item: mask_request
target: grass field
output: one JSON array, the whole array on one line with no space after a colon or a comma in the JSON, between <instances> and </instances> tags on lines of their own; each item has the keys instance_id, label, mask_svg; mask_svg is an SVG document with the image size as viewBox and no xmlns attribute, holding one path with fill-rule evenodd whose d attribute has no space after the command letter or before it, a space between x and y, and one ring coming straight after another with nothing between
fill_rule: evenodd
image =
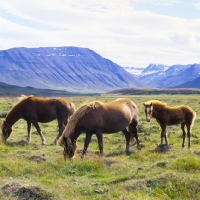
<instances>
[{"instance_id":1,"label":"grass field","mask_svg":"<svg viewBox=\"0 0 200 200\"><path fill-rule=\"evenodd\" d=\"M29 145L24 145L21 141L26 138L27 134L26 122L21 119L13 126L13 131L6 144L0 144L0 199L53 199L57 200L72 199L117 199L121 200L138 199L200 199L200 139L199 126L200 120L199 115L200 97L197 95L113 95L81 96L65 98L75 104L77 109L82 103L98 100L105 102L111 101L119 97L125 97L131 99L137 104L139 111L139 119L138 136L143 149L137 150L136 145L131 146L129 156L125 152L125 138L121 132L108 135L104 133L104 157L99 156L97 140L94 135L89 147L87 156L83 159L80 158L80 154L83 147L83 143L85 135L83 133L78 139L78 148L75 157L71 160L64 161L62 154L63 148L59 146L51 146L58 132L57 122L55 121L45 124L40 124L44 135L46 139L46 145L41 145L41 141L39 136L34 128L32 130L32 139ZM170 144L168 148L159 148L161 130L155 119L152 119L150 123L146 122L145 118L143 102L153 99L164 101L171 106L184 104L192 107L197 114L197 117L192 130L191 149L187 149L187 138L186 141L186 147L182 150L182 136L180 125L168 127L168 135ZM0 98L0 123L2 122L6 114L19 99L10 97L8 98Z\"/></svg>"}]
</instances>

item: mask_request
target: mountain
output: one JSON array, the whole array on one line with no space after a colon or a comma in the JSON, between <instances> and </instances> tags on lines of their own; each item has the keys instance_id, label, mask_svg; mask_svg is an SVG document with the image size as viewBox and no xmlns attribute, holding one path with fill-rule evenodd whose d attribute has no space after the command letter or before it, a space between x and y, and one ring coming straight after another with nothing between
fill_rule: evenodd
<instances>
[{"instance_id":1,"label":"mountain","mask_svg":"<svg viewBox=\"0 0 200 200\"><path fill-rule=\"evenodd\" d=\"M180 85L176 85L175 88L200 88L200 76L191 81L186 82Z\"/></svg>"},{"instance_id":2,"label":"mountain","mask_svg":"<svg viewBox=\"0 0 200 200\"><path fill-rule=\"evenodd\" d=\"M123 67L124 69L130 73L136 75L134 76L139 76L142 72L144 68L130 67Z\"/></svg>"},{"instance_id":3,"label":"mountain","mask_svg":"<svg viewBox=\"0 0 200 200\"><path fill-rule=\"evenodd\" d=\"M160 84L161 81L162 83L162 80L165 76L165 70L169 68L168 67L164 65L160 64L162 65L156 64L151 64L146 67L148 68L143 69L143 70L138 78L139 78L139 80L146 84L150 87L154 88L158 88Z\"/></svg>"},{"instance_id":4,"label":"mountain","mask_svg":"<svg viewBox=\"0 0 200 200\"><path fill-rule=\"evenodd\" d=\"M139 80L153 88L168 88L177 86L182 84L188 81L190 81L200 76L200 64L177 65L169 66L161 65L157 64L150 64L148 67L143 70L139 76Z\"/></svg>"},{"instance_id":5,"label":"mountain","mask_svg":"<svg viewBox=\"0 0 200 200\"><path fill-rule=\"evenodd\" d=\"M178 72L172 75L167 77L168 78L163 79L161 86L162 87L178 87L178 85L180 85L192 80L200 76L200 64L194 64L190 66L185 68L186 69L181 68Z\"/></svg>"},{"instance_id":6,"label":"mountain","mask_svg":"<svg viewBox=\"0 0 200 200\"><path fill-rule=\"evenodd\" d=\"M122 88L133 88L144 87L144 84L134 76L118 65L87 48L69 47L45 48L44 46L40 48L13 48L8 50L0 51L0 81L7 84L25 87L30 86L35 88L46 89L66 90L70 92L105 92Z\"/></svg>"},{"instance_id":7,"label":"mountain","mask_svg":"<svg viewBox=\"0 0 200 200\"><path fill-rule=\"evenodd\" d=\"M168 67L166 65L160 64L151 64L146 67L148 68L143 69L142 74L150 74L164 72Z\"/></svg>"}]
</instances>

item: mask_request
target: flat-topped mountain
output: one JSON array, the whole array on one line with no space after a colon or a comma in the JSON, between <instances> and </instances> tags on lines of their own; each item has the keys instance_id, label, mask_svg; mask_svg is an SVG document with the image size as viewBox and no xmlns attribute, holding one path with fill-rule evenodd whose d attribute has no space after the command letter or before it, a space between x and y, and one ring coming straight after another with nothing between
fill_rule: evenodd
<instances>
[{"instance_id":1,"label":"flat-topped mountain","mask_svg":"<svg viewBox=\"0 0 200 200\"><path fill-rule=\"evenodd\" d=\"M132 74L128 73L125 69L108 59L104 58L88 48L68 47L59 47L55 48L47 47L48 48L42 47L40 48L16 48L0 51L0 82L6 83L12 85L21 86L25 87L30 86L36 88L44 89L65 90L71 92L105 92L122 88L139 88L145 85Z\"/></svg>"}]
</instances>

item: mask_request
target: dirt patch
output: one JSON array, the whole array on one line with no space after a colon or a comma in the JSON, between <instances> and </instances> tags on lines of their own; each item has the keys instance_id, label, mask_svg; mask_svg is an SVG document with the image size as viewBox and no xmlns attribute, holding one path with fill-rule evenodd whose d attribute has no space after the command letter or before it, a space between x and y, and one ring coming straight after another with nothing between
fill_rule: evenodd
<instances>
[{"instance_id":1,"label":"dirt patch","mask_svg":"<svg viewBox=\"0 0 200 200\"><path fill-rule=\"evenodd\" d=\"M195 154L198 156L200 156L200 151L194 151L194 155Z\"/></svg>"},{"instance_id":2,"label":"dirt patch","mask_svg":"<svg viewBox=\"0 0 200 200\"><path fill-rule=\"evenodd\" d=\"M33 161L39 163L43 162L47 160L47 158L45 154L40 155L42 156L32 156L28 158L28 160Z\"/></svg>"},{"instance_id":3,"label":"dirt patch","mask_svg":"<svg viewBox=\"0 0 200 200\"><path fill-rule=\"evenodd\" d=\"M180 182L181 178L177 175L174 173L169 172L164 174L158 175L151 179L147 178L149 179L134 180L134 179L127 182L124 186L125 189L129 191L135 191L149 188L164 187L165 187L165 183L175 183Z\"/></svg>"},{"instance_id":4,"label":"dirt patch","mask_svg":"<svg viewBox=\"0 0 200 200\"><path fill-rule=\"evenodd\" d=\"M159 162L154 165L156 167L166 168L166 167L168 163L169 162Z\"/></svg>"},{"instance_id":5,"label":"dirt patch","mask_svg":"<svg viewBox=\"0 0 200 200\"><path fill-rule=\"evenodd\" d=\"M170 152L171 146L169 145L163 144L161 145L162 144L158 145L155 149L154 151L153 149L153 152L164 153L168 152L169 150Z\"/></svg>"},{"instance_id":6,"label":"dirt patch","mask_svg":"<svg viewBox=\"0 0 200 200\"><path fill-rule=\"evenodd\" d=\"M1 196L7 198L9 197L18 200L34 200L38 199L43 200L49 200L53 199L53 196L47 192L38 187L32 186L26 186L21 184L21 183L16 182L12 182L5 185L1 188Z\"/></svg>"},{"instance_id":7,"label":"dirt patch","mask_svg":"<svg viewBox=\"0 0 200 200\"><path fill-rule=\"evenodd\" d=\"M21 141L13 142L9 142L8 145L13 146L27 146L28 144L26 140L19 140Z\"/></svg>"}]
</instances>

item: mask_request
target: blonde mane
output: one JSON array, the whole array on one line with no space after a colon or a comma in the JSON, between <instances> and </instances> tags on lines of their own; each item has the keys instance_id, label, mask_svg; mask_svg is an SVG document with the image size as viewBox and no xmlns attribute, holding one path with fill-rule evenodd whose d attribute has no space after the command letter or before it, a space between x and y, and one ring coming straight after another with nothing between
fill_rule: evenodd
<instances>
[{"instance_id":1,"label":"blonde mane","mask_svg":"<svg viewBox=\"0 0 200 200\"><path fill-rule=\"evenodd\" d=\"M74 131L75 127L78 122L84 115L89 113L90 111L95 109L99 107L104 103L97 101L95 102L93 102L88 105L86 104L82 106L70 117L67 125L65 129L65 132L67 132L67 137Z\"/></svg>"},{"instance_id":2,"label":"blonde mane","mask_svg":"<svg viewBox=\"0 0 200 200\"><path fill-rule=\"evenodd\" d=\"M22 95L18 98L18 102L16 103L19 103L24 100L30 97L33 97L33 95L28 96L24 95Z\"/></svg>"},{"instance_id":3,"label":"blonde mane","mask_svg":"<svg viewBox=\"0 0 200 200\"><path fill-rule=\"evenodd\" d=\"M152 102L153 106L163 107L166 107L167 105L167 104L158 100L151 100L147 102L145 102L145 106L146 104L147 106L151 104Z\"/></svg>"}]
</instances>

